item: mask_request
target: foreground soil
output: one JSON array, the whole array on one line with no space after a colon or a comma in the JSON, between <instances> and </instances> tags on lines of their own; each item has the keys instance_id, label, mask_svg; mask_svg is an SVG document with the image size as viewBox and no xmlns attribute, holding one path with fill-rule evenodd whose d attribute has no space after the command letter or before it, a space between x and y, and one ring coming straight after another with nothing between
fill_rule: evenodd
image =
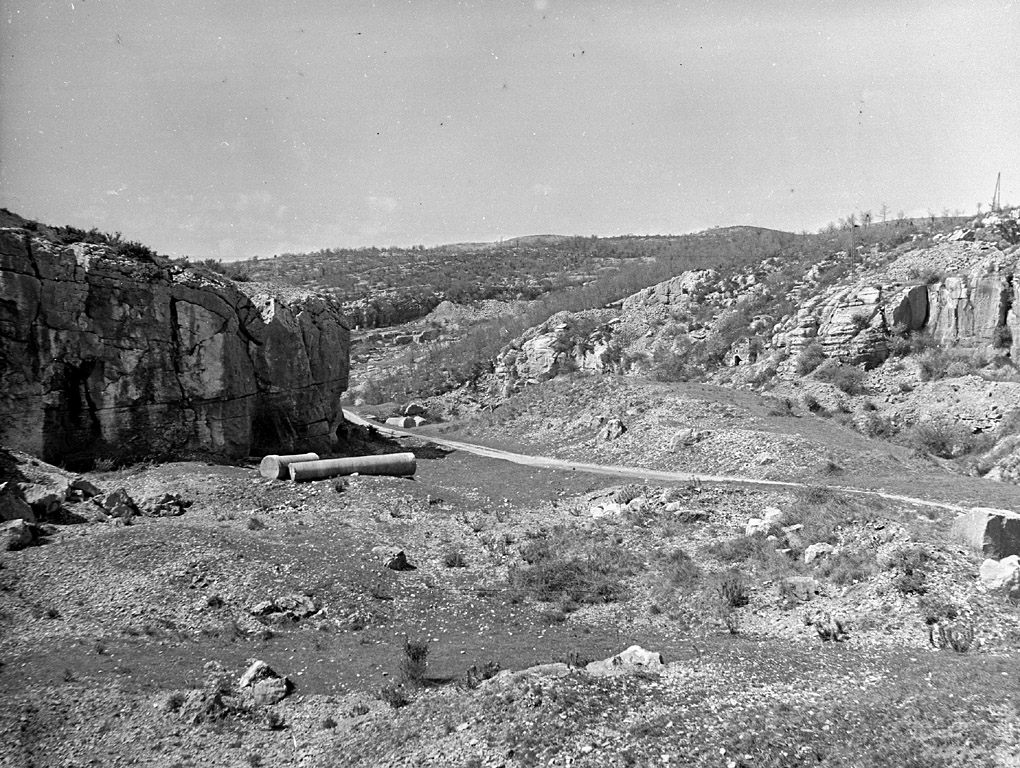
<instances>
[{"instance_id":1,"label":"foreground soil","mask_svg":"<svg viewBox=\"0 0 1020 768\"><path fill-rule=\"evenodd\" d=\"M747 569L747 604L720 613L715 587L732 566L712 555L711 543L741 536L746 520L769 507L791 509L805 505L796 492L687 486L622 489L649 501L608 517L598 510L622 491L613 478L519 466L409 440L380 450L414 449L419 460L415 479L363 477L303 484L263 480L255 469L182 462L89 476L104 489L123 487L137 497L160 490L179 493L194 503L182 517L145 519L134 525L64 524L42 545L1 555L0 566L0 765L719 765L1017 765L1020 612L1002 596L976 587L977 557L943 542L948 519L905 505L847 506L840 542L865 541L879 553L922 540L933 552L928 591L955 602L979 635L967 654L930 647L920 597L894 588L891 569L841 584L795 563L789 573ZM537 541L579 552L613 581L559 592L521 579ZM236 688L238 678L253 659L263 660L294 683L294 692L277 704L257 705ZM601 678L580 671L586 661L607 658L635 643L663 654L666 669ZM844 643L824 643L803 620L808 610L831 610L851 631ZM297 619L252 612L258 603L289 595L310 597L316 613ZM429 643L427 671L421 680L398 685L407 640ZM784 600L782 582L787 575L817 577L820 586L808 605ZM476 683L468 668L521 670L560 661L560 665ZM699 563L682 579L675 571L678 548ZM415 570L391 571L385 562L401 549Z\"/></svg>"}]
</instances>

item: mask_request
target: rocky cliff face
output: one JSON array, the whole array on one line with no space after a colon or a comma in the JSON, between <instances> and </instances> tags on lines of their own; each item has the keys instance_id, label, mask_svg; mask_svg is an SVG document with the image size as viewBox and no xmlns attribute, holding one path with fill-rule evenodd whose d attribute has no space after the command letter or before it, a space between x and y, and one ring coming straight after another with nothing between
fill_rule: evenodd
<instances>
[{"instance_id":1,"label":"rocky cliff face","mask_svg":"<svg viewBox=\"0 0 1020 768\"><path fill-rule=\"evenodd\" d=\"M891 335L919 331L930 333L939 346L963 348L998 348L1009 351L1013 359L1020 357L1020 316L1017 309L1017 278L1020 273L1020 255L1015 246L1001 250L988 243L953 242L904 254L892 264L868 274L851 285L837 285L802 302L795 316L786 321L774 338L774 345L795 354L816 339L828 356L856 365L876 366L888 357L887 343Z\"/></svg>"},{"instance_id":2,"label":"rocky cliff face","mask_svg":"<svg viewBox=\"0 0 1020 768\"><path fill-rule=\"evenodd\" d=\"M297 293L284 299L245 285L245 292L228 280L172 265L150 263L117 256L109 246L88 244L58 245L19 229L0 229L0 442L51 461L84 464L97 457L123 458L200 451L236 458L250 453L330 449L342 416L338 400L348 381L349 331L336 305L314 295Z\"/></svg>"}]
</instances>

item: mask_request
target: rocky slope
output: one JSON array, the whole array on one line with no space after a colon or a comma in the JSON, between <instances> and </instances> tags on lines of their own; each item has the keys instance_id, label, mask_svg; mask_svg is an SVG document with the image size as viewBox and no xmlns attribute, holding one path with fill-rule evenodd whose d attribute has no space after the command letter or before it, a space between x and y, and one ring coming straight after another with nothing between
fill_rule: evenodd
<instances>
[{"instance_id":1,"label":"rocky slope","mask_svg":"<svg viewBox=\"0 0 1020 768\"><path fill-rule=\"evenodd\" d=\"M835 254L799 273L777 256L726 274L712 270L688 271L629 296L617 310L557 314L508 343L493 362L493 371L479 397L483 407L497 407L525 388L577 370L645 376L664 381L709 381L731 386L770 390L793 406L839 418L871 437L888 437L937 424L947 441L932 454L950 460L970 455L965 470L1007 482L1020 482L1016 392L1020 379L1015 362L1020 355L1020 317L1017 278L1020 273L1020 213L1019 209L987 215L952 233L910 240L890 250Z\"/></svg>"},{"instance_id":2,"label":"rocky slope","mask_svg":"<svg viewBox=\"0 0 1020 768\"><path fill-rule=\"evenodd\" d=\"M242 289L224 278L170 264L127 257L105 244L58 244L19 228L0 229L0 442L52 461L86 465L98 457L121 459L199 451L237 458L256 451L329 450L342 417L338 402L348 380L349 331L336 305L312 294L292 292L285 298L249 283Z\"/></svg>"}]
</instances>

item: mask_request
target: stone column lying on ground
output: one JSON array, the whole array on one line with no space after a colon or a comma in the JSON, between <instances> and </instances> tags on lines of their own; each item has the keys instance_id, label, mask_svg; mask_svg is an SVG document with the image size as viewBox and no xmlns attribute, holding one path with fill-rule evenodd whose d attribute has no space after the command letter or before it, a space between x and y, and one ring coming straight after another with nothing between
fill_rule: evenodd
<instances>
[{"instance_id":1,"label":"stone column lying on ground","mask_svg":"<svg viewBox=\"0 0 1020 768\"><path fill-rule=\"evenodd\" d=\"M406 476L415 474L416 468L416 459L412 452L376 455L293 463L289 466L290 478L295 481L304 481L329 478L342 475L359 474Z\"/></svg>"},{"instance_id":2,"label":"stone column lying on ground","mask_svg":"<svg viewBox=\"0 0 1020 768\"><path fill-rule=\"evenodd\" d=\"M266 455L260 463L259 470L262 477L269 479L289 479L289 466L294 463L319 461L320 457L317 453L304 453L302 454L278 455Z\"/></svg>"}]
</instances>

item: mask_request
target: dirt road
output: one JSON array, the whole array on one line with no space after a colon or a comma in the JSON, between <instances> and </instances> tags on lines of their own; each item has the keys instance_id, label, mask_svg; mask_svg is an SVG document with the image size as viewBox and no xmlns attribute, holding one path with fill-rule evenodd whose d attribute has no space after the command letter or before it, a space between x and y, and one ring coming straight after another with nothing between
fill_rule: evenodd
<instances>
[{"instance_id":1,"label":"dirt road","mask_svg":"<svg viewBox=\"0 0 1020 768\"><path fill-rule=\"evenodd\" d=\"M372 428L383 435L415 438L449 448L489 458L503 460L526 466L582 472L642 481L675 482L689 482L767 487L803 488L819 486L792 481L779 481L728 475L714 475L684 472L674 472L614 465L604 465L516 453L465 442L425 435L367 420L355 412L344 409L344 416L351 423ZM823 487L836 491L877 497L909 504L958 512L969 511L968 507L925 499L847 486L827 485Z\"/></svg>"}]
</instances>

